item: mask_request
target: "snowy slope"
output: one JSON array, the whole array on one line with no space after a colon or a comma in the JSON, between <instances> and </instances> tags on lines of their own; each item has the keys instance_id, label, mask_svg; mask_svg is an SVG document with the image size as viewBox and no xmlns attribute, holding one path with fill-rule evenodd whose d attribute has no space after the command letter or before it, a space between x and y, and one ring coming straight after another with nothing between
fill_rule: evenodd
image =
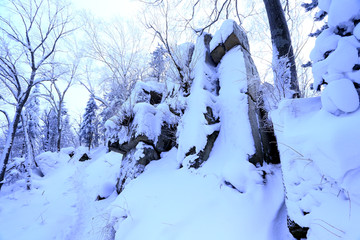
<instances>
[{"instance_id":1,"label":"snowy slope","mask_svg":"<svg viewBox=\"0 0 360 240\"><path fill-rule=\"evenodd\" d=\"M36 178L33 180L34 188L30 191L26 191L25 187L14 189L14 186L4 186L0 195L0 240L6 240L15 239L19 240L26 239L42 240L59 239L108 239L107 235L111 234L111 228L106 227L108 217L106 208L113 199L115 194L105 200L99 201L95 201L98 194L108 191L110 184L114 188L119 171L121 160L121 155L116 153L106 153L106 149L102 147L91 153L93 160L82 162L71 160L65 157L58 160L61 164L49 174L42 178ZM52 153L54 156L58 153Z\"/></svg>"},{"instance_id":2,"label":"snowy slope","mask_svg":"<svg viewBox=\"0 0 360 240\"><path fill-rule=\"evenodd\" d=\"M131 182L119 196L112 192L121 163L121 155L113 152L107 153L103 147L91 153L92 160L81 162L67 159L45 177L34 179L34 189L28 192L22 188L13 189L5 186L0 194L0 240L18 239L72 239L76 240L107 239L137 240L142 239L154 240L169 239L239 239L240 235L247 239L259 240L264 239L274 240L289 239L286 227L286 216L283 200L283 189L280 168L272 166L264 166L259 172L266 171L266 185L261 178L249 185L243 194L224 181L220 165L224 158L228 157L220 147L223 139L219 138L215 145L214 152L204 167L197 171L191 171L185 168L179 169L176 159L177 150L175 148L162 156L160 160L151 162L140 176ZM106 200L95 201L98 193L111 194Z\"/></svg>"},{"instance_id":3,"label":"snowy slope","mask_svg":"<svg viewBox=\"0 0 360 240\"><path fill-rule=\"evenodd\" d=\"M117 240L136 240L140 239L159 240L177 239L177 240L200 239L214 240L223 239L234 240L239 238L256 240L269 239L277 240L286 239L291 239L287 233L286 224L286 214L283 201L283 189L280 171L277 167L266 166L262 169L269 173L266 178L267 183L265 186L262 181L249 186L246 193L241 193L225 183L218 169L206 165L198 170L177 169L178 165L176 159L176 148L164 155L162 159L150 163L143 174L129 184L112 205L111 221L113 222ZM218 157L215 149L215 156L218 161L224 160Z\"/></svg>"}]
</instances>

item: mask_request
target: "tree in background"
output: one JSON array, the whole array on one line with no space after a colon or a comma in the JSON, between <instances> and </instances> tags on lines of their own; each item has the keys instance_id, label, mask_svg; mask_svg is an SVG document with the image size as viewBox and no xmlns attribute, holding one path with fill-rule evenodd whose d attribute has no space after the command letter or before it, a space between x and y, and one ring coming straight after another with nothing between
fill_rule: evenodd
<instances>
[{"instance_id":1,"label":"tree in background","mask_svg":"<svg viewBox=\"0 0 360 240\"><path fill-rule=\"evenodd\" d=\"M6 143L0 159L0 190L2 186L5 174L17 128L20 121L23 109L29 97L33 87L41 82L48 80L44 75L46 69L54 60L54 55L57 49L59 41L71 32L67 27L70 19L66 11L66 7L62 6L58 2L54 5L49 1L23 0L10 0L5 2L7 9L6 14L2 14L0 18L0 80L1 88L5 88L13 98L12 103L15 109L15 113L7 132Z\"/></svg>"},{"instance_id":2,"label":"tree in background","mask_svg":"<svg viewBox=\"0 0 360 240\"><path fill-rule=\"evenodd\" d=\"M39 96L40 98L40 92L39 85L36 85L25 107L25 113L27 129L28 133L29 143L31 145L32 151L32 157L35 158L35 157L40 151L40 144L39 139L41 135L40 122L40 101Z\"/></svg>"},{"instance_id":3,"label":"tree in background","mask_svg":"<svg viewBox=\"0 0 360 240\"><path fill-rule=\"evenodd\" d=\"M91 96L87 103L87 104L84 115L83 116L83 120L81 124L80 135L81 141L84 142L85 146L89 148L89 149L98 142L97 129L98 128L96 120L96 111L98 108L95 101L94 96Z\"/></svg>"},{"instance_id":4,"label":"tree in background","mask_svg":"<svg viewBox=\"0 0 360 240\"><path fill-rule=\"evenodd\" d=\"M166 51L163 46L159 44L156 49L151 53L152 57L150 62L150 66L151 70L150 77L152 77L156 79L157 81L162 82L164 77L165 71L165 57Z\"/></svg>"},{"instance_id":5,"label":"tree in background","mask_svg":"<svg viewBox=\"0 0 360 240\"><path fill-rule=\"evenodd\" d=\"M42 123L42 131L41 129L42 135L42 150L46 152L47 151L56 151L57 137L57 115L54 109L50 108L49 110L45 110L42 115L41 119Z\"/></svg>"}]
</instances>

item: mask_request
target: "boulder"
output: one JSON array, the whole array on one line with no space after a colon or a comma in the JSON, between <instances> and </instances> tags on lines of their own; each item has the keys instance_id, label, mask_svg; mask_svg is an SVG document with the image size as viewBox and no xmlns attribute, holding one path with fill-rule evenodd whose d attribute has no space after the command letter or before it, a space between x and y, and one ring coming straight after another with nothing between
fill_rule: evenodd
<instances>
[{"instance_id":1,"label":"boulder","mask_svg":"<svg viewBox=\"0 0 360 240\"><path fill-rule=\"evenodd\" d=\"M88 153L84 153L79 160L81 162L83 162L92 159L86 154Z\"/></svg>"},{"instance_id":2,"label":"boulder","mask_svg":"<svg viewBox=\"0 0 360 240\"><path fill-rule=\"evenodd\" d=\"M139 176L144 170L146 165L148 165L151 161L160 159L160 157L153 147L142 142L139 142L135 148L133 148L123 156L123 160L122 160L120 169L121 169L119 178L116 185L116 189L119 194L123 191L126 185L132 180Z\"/></svg>"},{"instance_id":3,"label":"boulder","mask_svg":"<svg viewBox=\"0 0 360 240\"><path fill-rule=\"evenodd\" d=\"M157 140L156 144L155 142L144 135L139 135L135 137L134 133L129 140L130 141L120 144L119 145L119 141L111 142L108 143L109 150L112 151L118 152L124 154L128 153L131 149L135 148L140 142L153 146L154 149L158 152L163 152L168 151L173 147L176 145L176 133L177 127L176 125L172 125L164 124L161 128L161 132L157 139Z\"/></svg>"},{"instance_id":4,"label":"boulder","mask_svg":"<svg viewBox=\"0 0 360 240\"><path fill-rule=\"evenodd\" d=\"M242 48L249 52L250 48L249 49L249 44L247 36L244 30L235 22L233 22L233 28L232 32L227 38L224 42L224 46L226 51L228 51L230 50L234 47L240 45L242 46Z\"/></svg>"}]
</instances>

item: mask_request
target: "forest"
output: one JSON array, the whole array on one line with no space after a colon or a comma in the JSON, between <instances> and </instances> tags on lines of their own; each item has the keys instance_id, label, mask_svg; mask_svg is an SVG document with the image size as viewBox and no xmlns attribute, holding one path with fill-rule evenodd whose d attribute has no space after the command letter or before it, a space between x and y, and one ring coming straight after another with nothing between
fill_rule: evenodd
<instances>
[{"instance_id":1,"label":"forest","mask_svg":"<svg viewBox=\"0 0 360 240\"><path fill-rule=\"evenodd\" d=\"M360 110L360 0L133 0L115 1L3 0L0 7L0 240L27 239L181 240L198 239L308 240L360 239L358 225L360 218Z\"/></svg>"}]
</instances>

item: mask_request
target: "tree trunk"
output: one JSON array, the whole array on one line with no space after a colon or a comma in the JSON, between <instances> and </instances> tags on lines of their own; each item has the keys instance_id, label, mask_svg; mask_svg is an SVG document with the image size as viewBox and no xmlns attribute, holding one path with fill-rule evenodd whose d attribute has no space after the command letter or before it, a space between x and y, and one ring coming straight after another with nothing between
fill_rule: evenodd
<instances>
[{"instance_id":1,"label":"tree trunk","mask_svg":"<svg viewBox=\"0 0 360 240\"><path fill-rule=\"evenodd\" d=\"M298 84L296 68L294 55L291 40L289 31L285 16L281 4L280 0L263 0L266 10L270 27L272 43L273 43L273 52L279 56L274 56L274 61L279 60L282 58L286 59L286 66L290 66L290 76L286 76L281 79L274 79L274 81L281 81L275 84L280 91L279 87L285 92L291 90L293 94L292 97L295 98L300 96L299 84ZM285 87L289 85L289 89L283 89ZM285 97L283 94L282 98Z\"/></svg>"},{"instance_id":2,"label":"tree trunk","mask_svg":"<svg viewBox=\"0 0 360 240\"><path fill-rule=\"evenodd\" d=\"M16 107L16 109L13 121L10 125L9 130L7 135L5 147L1 156L0 163L3 163L2 168L0 174L0 190L1 190L5 176L6 169L9 159L14 140L17 128L19 123L23 108L30 94L31 90L33 86L33 83L35 76L34 72L33 74L32 72L31 77L30 83L29 85L24 93L24 97L20 99Z\"/></svg>"},{"instance_id":3,"label":"tree trunk","mask_svg":"<svg viewBox=\"0 0 360 240\"><path fill-rule=\"evenodd\" d=\"M26 178L26 182L27 190L31 190L31 181L32 171L33 155L33 151L31 141L28 133L27 122L28 122L26 118L22 114L21 119L23 125L25 138L26 151L25 160Z\"/></svg>"},{"instance_id":4,"label":"tree trunk","mask_svg":"<svg viewBox=\"0 0 360 240\"><path fill-rule=\"evenodd\" d=\"M0 163L3 163L2 168L0 174L0 190L1 190L5 176L6 169L9 159L14 140L17 128L20 120L21 114L25 101L23 101L17 105L15 115L13 120L11 124L10 125L8 133L6 138L6 142L5 147L1 156L1 160Z\"/></svg>"}]
</instances>

